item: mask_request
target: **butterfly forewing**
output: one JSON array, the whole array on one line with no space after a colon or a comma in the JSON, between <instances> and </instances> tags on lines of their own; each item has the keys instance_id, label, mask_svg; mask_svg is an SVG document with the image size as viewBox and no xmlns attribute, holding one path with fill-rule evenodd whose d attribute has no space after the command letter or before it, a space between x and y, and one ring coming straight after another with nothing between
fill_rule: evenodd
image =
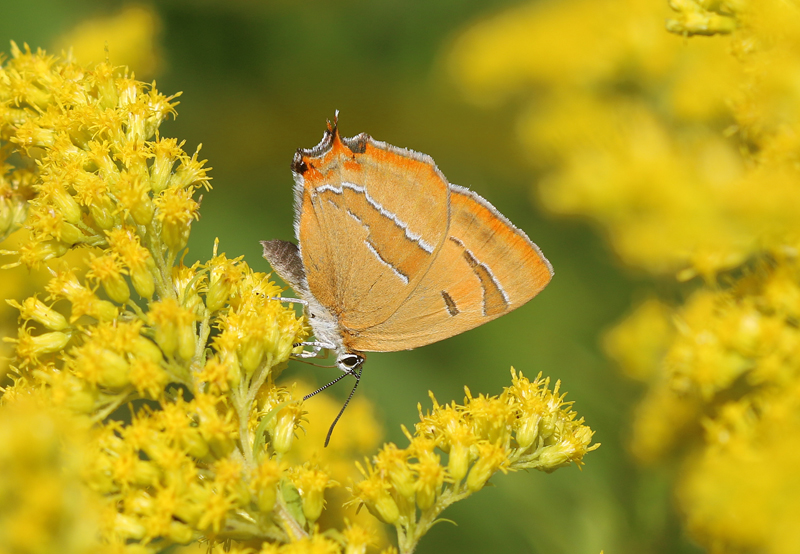
<instances>
[{"instance_id":1,"label":"butterfly forewing","mask_svg":"<svg viewBox=\"0 0 800 554\"><path fill-rule=\"evenodd\" d=\"M447 238L449 187L430 158L375 141L364 135L341 141L335 129L313 150L300 152L295 164L300 209L298 232L309 288L318 300L336 316L345 335L375 326L387 320L415 289L430 267L437 251Z\"/></svg>"}]
</instances>

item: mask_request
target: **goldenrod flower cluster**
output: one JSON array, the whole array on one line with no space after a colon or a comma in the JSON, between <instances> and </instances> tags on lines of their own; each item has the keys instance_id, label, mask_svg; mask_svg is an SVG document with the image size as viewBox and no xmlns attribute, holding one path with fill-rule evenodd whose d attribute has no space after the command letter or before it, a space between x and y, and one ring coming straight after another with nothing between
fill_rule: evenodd
<instances>
[{"instance_id":1,"label":"goldenrod flower cluster","mask_svg":"<svg viewBox=\"0 0 800 554\"><path fill-rule=\"evenodd\" d=\"M548 473L572 463L580 464L584 455L600 445L590 445L593 433L576 415L559 391L559 383L550 391L549 380L539 376L532 382L512 369L512 385L495 397L480 395L474 398L467 388L464 404L440 405L432 395L433 409L424 415L420 407L420 423L416 424L413 436L406 430L410 445L402 450L390 442L365 466L359 467L364 478L353 487L353 496L379 519L396 527L400 552L412 552L420 538L436 523L441 512L452 504L482 489L495 473L534 468Z\"/></svg>"},{"instance_id":2,"label":"goldenrod flower cluster","mask_svg":"<svg viewBox=\"0 0 800 554\"><path fill-rule=\"evenodd\" d=\"M309 331L306 319L278 300L281 290L267 275L253 270L240 258L230 259L214 245L210 259L185 266L186 244L199 209L198 190L209 189L208 169L197 153L187 154L178 140L161 136L159 127L174 111L176 101L107 62L90 67L12 45L11 58L0 60L0 240L5 240L2 285L9 305L18 311L18 325L2 322L12 359L0 375L0 548L21 552L158 552L180 545L205 543L209 550L255 553L362 553L385 542L378 520L395 523L402 532L401 550L409 553L442 508L482 488L495 472L531 467L548 471L583 459L593 436L545 380L526 381L520 374L499 398L469 397L465 406L436 406L424 418L403 457L352 485L352 503L369 507L359 514L345 506L346 486L357 473L354 461L375 450L381 433L370 405L358 398L350 409L358 422L345 424L331 449L322 454L322 435L338 408L322 395L306 406L302 399L309 385L275 383L290 357L300 351ZM369 494L370 486L395 503L396 516L384 513ZM389 444L375 460L382 460L397 449ZM405 476L398 490L393 483L398 474ZM26 282L18 277L22 268L31 276Z\"/></svg>"},{"instance_id":3,"label":"goldenrod flower cluster","mask_svg":"<svg viewBox=\"0 0 800 554\"><path fill-rule=\"evenodd\" d=\"M605 337L606 349L629 375L650 384L634 423L632 453L642 461L669 460L675 449L688 455L676 489L687 530L711 551L786 552L800 550L800 533L794 524L800 512L795 473L800 453L799 405L800 369L797 321L800 304L800 166L796 163L800 145L800 6L779 0L669 0L669 4L639 0L566 0L519 7L468 29L459 38L450 57L454 74L469 94L480 100L493 100L530 88L531 102L519 120L519 134L541 175L537 198L552 212L587 215L600 226L623 261L654 274L674 277L676 285L700 275L677 306L653 297Z\"/></svg>"}]
</instances>

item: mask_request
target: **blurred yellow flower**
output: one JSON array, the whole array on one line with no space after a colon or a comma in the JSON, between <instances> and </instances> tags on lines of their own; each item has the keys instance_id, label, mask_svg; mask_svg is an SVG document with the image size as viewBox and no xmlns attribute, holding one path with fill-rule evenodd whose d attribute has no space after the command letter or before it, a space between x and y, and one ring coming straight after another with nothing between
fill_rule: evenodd
<instances>
[{"instance_id":1,"label":"blurred yellow flower","mask_svg":"<svg viewBox=\"0 0 800 554\"><path fill-rule=\"evenodd\" d=\"M794 474L800 452L799 405L800 365L797 323L800 294L800 166L796 163L800 145L800 6L780 0L672 0L662 3L639 0L561 0L514 8L465 30L456 40L448 58L453 76L469 96L485 103L524 93L527 104L519 118L518 133L538 173L537 199L553 213L586 215L601 228L624 263L683 281L702 276L683 296L684 302L646 301L603 338L605 349L627 375L650 385L636 413L631 436L631 453L642 462L669 461L676 451L685 456L676 487L685 524L692 536L714 552L789 552L799 549L800 541L791 520L800 514Z\"/></svg>"},{"instance_id":2,"label":"blurred yellow flower","mask_svg":"<svg viewBox=\"0 0 800 554\"><path fill-rule=\"evenodd\" d=\"M0 525L0 542L4 551L31 554L50 552L62 552L66 554L94 553L101 550L98 535L101 519L99 498L83 483L81 476L85 459L91 447L85 422L66 413L55 410L48 406L45 398L28 397L8 406L0 408Z\"/></svg>"},{"instance_id":3,"label":"blurred yellow flower","mask_svg":"<svg viewBox=\"0 0 800 554\"><path fill-rule=\"evenodd\" d=\"M164 65L158 42L161 26L158 15L152 7L145 4L130 3L125 5L115 14L100 16L83 21L56 40L55 50L70 50L75 59L94 64L104 61L108 55L119 64L137 69L139 78L150 79L158 74Z\"/></svg>"},{"instance_id":4,"label":"blurred yellow flower","mask_svg":"<svg viewBox=\"0 0 800 554\"><path fill-rule=\"evenodd\" d=\"M737 266L755 252L796 246L800 231L795 214L800 198L794 185L798 171L789 161L800 119L796 100L799 93L792 78L800 51L800 25L794 4L777 1L738 3L726 13L743 13L741 30L712 40L686 40L661 30L668 6L643 0L570 1L538 3L511 10L465 31L456 42L450 56L451 72L471 97L499 99L521 90L537 91L519 119L519 134L542 176L538 189L541 202L555 212L587 215L602 225L620 256L627 262L655 272L683 272L684 279L696 274L713 276L717 271ZM676 4L696 4L688 0Z\"/></svg>"}]
</instances>

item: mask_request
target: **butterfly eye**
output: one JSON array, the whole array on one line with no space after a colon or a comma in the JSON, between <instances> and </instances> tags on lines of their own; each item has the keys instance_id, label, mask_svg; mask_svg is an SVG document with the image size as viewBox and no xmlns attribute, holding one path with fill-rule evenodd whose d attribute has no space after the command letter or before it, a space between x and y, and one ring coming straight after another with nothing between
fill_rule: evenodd
<instances>
[{"instance_id":1,"label":"butterfly eye","mask_svg":"<svg viewBox=\"0 0 800 554\"><path fill-rule=\"evenodd\" d=\"M364 358L356 354L349 353L351 354L345 354L337 359L337 364L344 367L348 369L353 369L359 366L364 362Z\"/></svg>"}]
</instances>

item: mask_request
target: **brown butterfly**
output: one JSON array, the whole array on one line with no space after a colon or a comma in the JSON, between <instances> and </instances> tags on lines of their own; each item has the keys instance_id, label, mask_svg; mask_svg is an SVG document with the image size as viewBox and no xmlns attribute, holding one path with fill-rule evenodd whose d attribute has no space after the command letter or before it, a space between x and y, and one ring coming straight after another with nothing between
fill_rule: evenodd
<instances>
[{"instance_id":1,"label":"brown butterfly","mask_svg":"<svg viewBox=\"0 0 800 554\"><path fill-rule=\"evenodd\" d=\"M305 308L316 339L300 357L315 357L323 348L335 351L342 375L320 391L349 374L357 377L351 398L361 376L364 352L388 352L415 348L457 335L503 315L529 301L545 287L553 276L552 266L533 242L483 198L466 188L450 184L429 156L374 140L367 133L348 138L340 137L336 118L315 148L297 150L292 165L295 182L295 232L299 245L281 240L263 241L264 255L278 275L295 290Z\"/></svg>"}]
</instances>

